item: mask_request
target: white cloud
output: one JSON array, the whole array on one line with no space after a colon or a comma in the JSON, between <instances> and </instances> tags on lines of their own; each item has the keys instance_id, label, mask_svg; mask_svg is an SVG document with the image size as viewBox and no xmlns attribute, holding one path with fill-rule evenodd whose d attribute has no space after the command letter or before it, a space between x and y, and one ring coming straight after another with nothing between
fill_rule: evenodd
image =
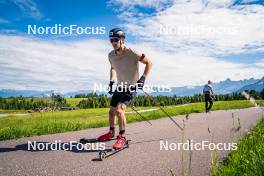
<instances>
[{"instance_id":1,"label":"white cloud","mask_svg":"<svg viewBox=\"0 0 264 176\"><path fill-rule=\"evenodd\" d=\"M194 85L201 85L207 82L209 79L217 82L230 78L233 80L239 80L252 78L262 78L264 71L263 67L256 67L256 65L251 65L240 63L236 63L225 61L215 57L209 56L202 56L194 55L183 52L177 52L173 53L163 52L151 47L147 44L135 45L130 45L128 45L132 47L137 49L136 50L144 52L153 60L153 70L150 75L148 79L148 83L155 84L161 84L174 86L179 87L179 86Z\"/></svg>"},{"instance_id":2,"label":"white cloud","mask_svg":"<svg viewBox=\"0 0 264 176\"><path fill-rule=\"evenodd\" d=\"M140 18L138 11L133 9L129 12L129 8L120 13L120 19L124 21L123 27L141 41L148 42L156 44L156 47L163 50L178 51L185 51L197 53L216 54L241 53L247 51L251 52L264 50L264 33L260 31L264 31L264 6L255 4L253 5L231 5L235 2L232 0L222 0L218 1L208 0L175 0L170 6L162 9L151 15L143 14ZM118 5L122 2L121 7L131 6L133 7L137 6L148 7L148 1L139 0L135 1L125 1L117 0ZM169 29L172 31L166 32L160 32L161 27L164 29Z\"/></svg>"},{"instance_id":3,"label":"white cloud","mask_svg":"<svg viewBox=\"0 0 264 176\"><path fill-rule=\"evenodd\" d=\"M65 91L86 89L96 81L104 81L108 80L109 64L108 65L107 53L110 49L104 41L96 40L81 41L77 42L70 41L66 42L58 41L43 41L26 37L12 36L0 36L0 68L1 76L0 80L1 88L32 89L45 90L56 89Z\"/></svg>"},{"instance_id":4,"label":"white cloud","mask_svg":"<svg viewBox=\"0 0 264 176\"><path fill-rule=\"evenodd\" d=\"M133 8L136 6L138 6L150 8L154 8L160 10L164 8L167 4L173 1L174 0L111 0L107 2L109 3L108 4L113 6L118 5L122 7L122 9Z\"/></svg>"},{"instance_id":5,"label":"white cloud","mask_svg":"<svg viewBox=\"0 0 264 176\"><path fill-rule=\"evenodd\" d=\"M56 90L65 92L69 91L89 89L95 82L100 83L108 83L109 79L109 63L107 57L108 52L111 50L111 45L106 41L94 39L79 41L46 41L19 36L8 36L0 35L0 88L19 89L52 90ZM149 57L153 60L154 66L147 80L147 84L157 84L177 86L204 84L209 78L215 82L229 78L237 80L254 77L259 79L263 74L263 68L252 65L240 64L222 61L217 58L206 56L194 56L187 53L180 52L174 53L170 53L158 50L147 43L135 44L127 43L128 47L134 48L138 51L144 52ZM142 63L141 65L141 74L142 72Z\"/></svg>"},{"instance_id":6,"label":"white cloud","mask_svg":"<svg viewBox=\"0 0 264 176\"><path fill-rule=\"evenodd\" d=\"M256 65L256 66L261 68L264 69L264 59L259 60L255 65Z\"/></svg>"}]
</instances>

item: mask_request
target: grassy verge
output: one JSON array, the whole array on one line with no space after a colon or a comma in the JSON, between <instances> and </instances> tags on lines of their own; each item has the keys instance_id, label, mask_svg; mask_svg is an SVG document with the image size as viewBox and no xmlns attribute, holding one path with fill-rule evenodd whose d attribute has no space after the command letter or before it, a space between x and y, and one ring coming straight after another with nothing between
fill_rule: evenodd
<instances>
[{"instance_id":1,"label":"grassy verge","mask_svg":"<svg viewBox=\"0 0 264 176\"><path fill-rule=\"evenodd\" d=\"M255 176L260 176L264 175L264 123L264 119L262 119L251 132L244 137L239 143L238 148L236 151L231 152L226 160L218 167L216 173L213 175L228 176L240 175Z\"/></svg>"},{"instance_id":2,"label":"grassy verge","mask_svg":"<svg viewBox=\"0 0 264 176\"><path fill-rule=\"evenodd\" d=\"M264 100L256 100L256 102L259 106L264 107Z\"/></svg>"},{"instance_id":3,"label":"grassy verge","mask_svg":"<svg viewBox=\"0 0 264 176\"><path fill-rule=\"evenodd\" d=\"M20 113L18 114L22 113L26 113L29 111L25 110L4 110L0 109L0 114L13 114Z\"/></svg>"},{"instance_id":4,"label":"grassy verge","mask_svg":"<svg viewBox=\"0 0 264 176\"><path fill-rule=\"evenodd\" d=\"M4 140L17 138L36 135L48 134L64 132L69 131L74 131L82 129L91 128L95 128L109 125L107 116L108 112L108 108L101 108L99 109L82 109L74 111L61 111L55 112L33 113L26 116L20 117L4 117L0 118L0 140ZM204 112L204 103L194 103L181 106L170 106L164 107L167 112L172 115L176 115L187 114L195 112ZM212 110L216 110L239 109L252 107L252 104L248 101L225 101L221 102L215 102ZM142 113L146 119L156 119L160 118L165 117L164 113L159 110ZM129 123L137 121L143 121L140 117L135 114L127 114L127 122ZM139 109L159 108L157 107L144 107Z\"/></svg>"}]
</instances>

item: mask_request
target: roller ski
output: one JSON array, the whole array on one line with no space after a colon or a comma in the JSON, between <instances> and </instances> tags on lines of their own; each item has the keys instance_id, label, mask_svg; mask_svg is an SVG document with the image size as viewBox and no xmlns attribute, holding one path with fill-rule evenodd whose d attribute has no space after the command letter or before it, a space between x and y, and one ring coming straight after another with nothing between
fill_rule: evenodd
<instances>
[{"instance_id":1,"label":"roller ski","mask_svg":"<svg viewBox=\"0 0 264 176\"><path fill-rule=\"evenodd\" d=\"M109 132L105 134L100 136L101 137L96 138L92 138L88 139L89 138L84 138L80 139L80 143L84 144L89 143L105 142L108 141L112 140L116 140L118 138L114 136L114 132L110 131Z\"/></svg>"},{"instance_id":2,"label":"roller ski","mask_svg":"<svg viewBox=\"0 0 264 176\"><path fill-rule=\"evenodd\" d=\"M103 159L107 158L127 148L129 148L129 142L132 140L126 140L126 139L123 135L119 135L121 136L118 136L118 138L116 142L113 146L113 148L109 150L109 149L104 150L99 152L99 160L102 161L103 161Z\"/></svg>"}]
</instances>

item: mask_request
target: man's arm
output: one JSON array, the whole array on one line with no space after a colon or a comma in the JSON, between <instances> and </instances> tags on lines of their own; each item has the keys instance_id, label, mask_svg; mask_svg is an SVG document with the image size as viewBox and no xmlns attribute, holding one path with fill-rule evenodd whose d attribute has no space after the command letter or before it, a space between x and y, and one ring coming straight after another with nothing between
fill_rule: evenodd
<instances>
[{"instance_id":1,"label":"man's arm","mask_svg":"<svg viewBox=\"0 0 264 176\"><path fill-rule=\"evenodd\" d=\"M146 77L147 77L147 76L149 73L152 67L152 63L150 59L146 57L145 57L141 60L139 61L144 64L145 64L145 66L143 76Z\"/></svg>"},{"instance_id":2,"label":"man's arm","mask_svg":"<svg viewBox=\"0 0 264 176\"><path fill-rule=\"evenodd\" d=\"M115 69L111 66L110 71L110 81L114 81L116 78L116 73Z\"/></svg>"},{"instance_id":3,"label":"man's arm","mask_svg":"<svg viewBox=\"0 0 264 176\"><path fill-rule=\"evenodd\" d=\"M214 95L213 89L211 87L211 94Z\"/></svg>"},{"instance_id":4,"label":"man's arm","mask_svg":"<svg viewBox=\"0 0 264 176\"><path fill-rule=\"evenodd\" d=\"M110 76L109 91L108 92L111 96L113 93L113 86L115 81L114 81L116 77L116 72L113 66L112 65L111 61L109 59L111 67L110 70Z\"/></svg>"}]
</instances>

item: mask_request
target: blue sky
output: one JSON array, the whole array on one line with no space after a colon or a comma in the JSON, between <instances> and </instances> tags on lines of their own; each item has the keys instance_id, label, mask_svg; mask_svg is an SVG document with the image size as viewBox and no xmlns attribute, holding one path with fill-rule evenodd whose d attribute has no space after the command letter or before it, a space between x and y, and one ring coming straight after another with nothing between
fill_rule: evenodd
<instances>
[{"instance_id":1,"label":"blue sky","mask_svg":"<svg viewBox=\"0 0 264 176\"><path fill-rule=\"evenodd\" d=\"M0 4L0 13L1 19L9 21L5 23L0 23L0 30L15 30L18 32L27 33L27 25L31 24L35 24L39 26L52 26L55 24L60 24L63 26L67 26L73 24L80 26L104 26L108 29L115 25L120 24L120 21L112 10L111 8L107 7L106 2L101 0L95 1L87 1L83 0L79 1L68 0L62 1L63 0L55 1L50 0L44 1L29 1L27 0L17 1L2 1ZM30 10L30 7L27 2L34 2L36 10ZM95 36L98 37L102 37L106 38L108 34L101 36ZM48 38L51 37L47 35L42 38ZM95 37L87 35L81 37ZM18 3L23 4L19 6ZM41 35L37 37L42 37ZM73 37L69 37L73 39Z\"/></svg>"},{"instance_id":2,"label":"blue sky","mask_svg":"<svg viewBox=\"0 0 264 176\"><path fill-rule=\"evenodd\" d=\"M117 26L122 27L127 33L127 44L140 52L147 53L157 66L150 76L149 83L158 84L166 84L177 86L202 84L211 78L216 82L229 78L236 80L262 77L264 72L264 34L260 31L264 31L264 1L246 0L223 0L219 1L207 0L195 0L190 1L184 0L170 0L166 1L160 0L112 0L108 1L62 0L55 1L47 0L0 0L0 59L2 77L0 80L1 88L28 89L56 89L66 91L73 89L85 89L85 85L90 85L93 80L108 82L108 67L107 54L111 49L107 36L110 29ZM89 26L102 26L106 28L106 33L102 35L27 35L27 25L34 25L46 27L53 27L56 23L66 27L72 24L84 27ZM159 32L161 27L167 26L177 29L176 33L163 34ZM191 26L193 30L206 29L197 33L188 29L188 34L180 33L180 30L185 30ZM210 31L222 29L228 30L223 33L210 33ZM69 82L75 82L76 88L68 87ZM40 66L44 59L47 64ZM54 82L48 79L53 75ZM55 81L58 85L51 86ZM74 69L74 73L68 74ZM93 74L88 73L92 70Z\"/></svg>"}]
</instances>

